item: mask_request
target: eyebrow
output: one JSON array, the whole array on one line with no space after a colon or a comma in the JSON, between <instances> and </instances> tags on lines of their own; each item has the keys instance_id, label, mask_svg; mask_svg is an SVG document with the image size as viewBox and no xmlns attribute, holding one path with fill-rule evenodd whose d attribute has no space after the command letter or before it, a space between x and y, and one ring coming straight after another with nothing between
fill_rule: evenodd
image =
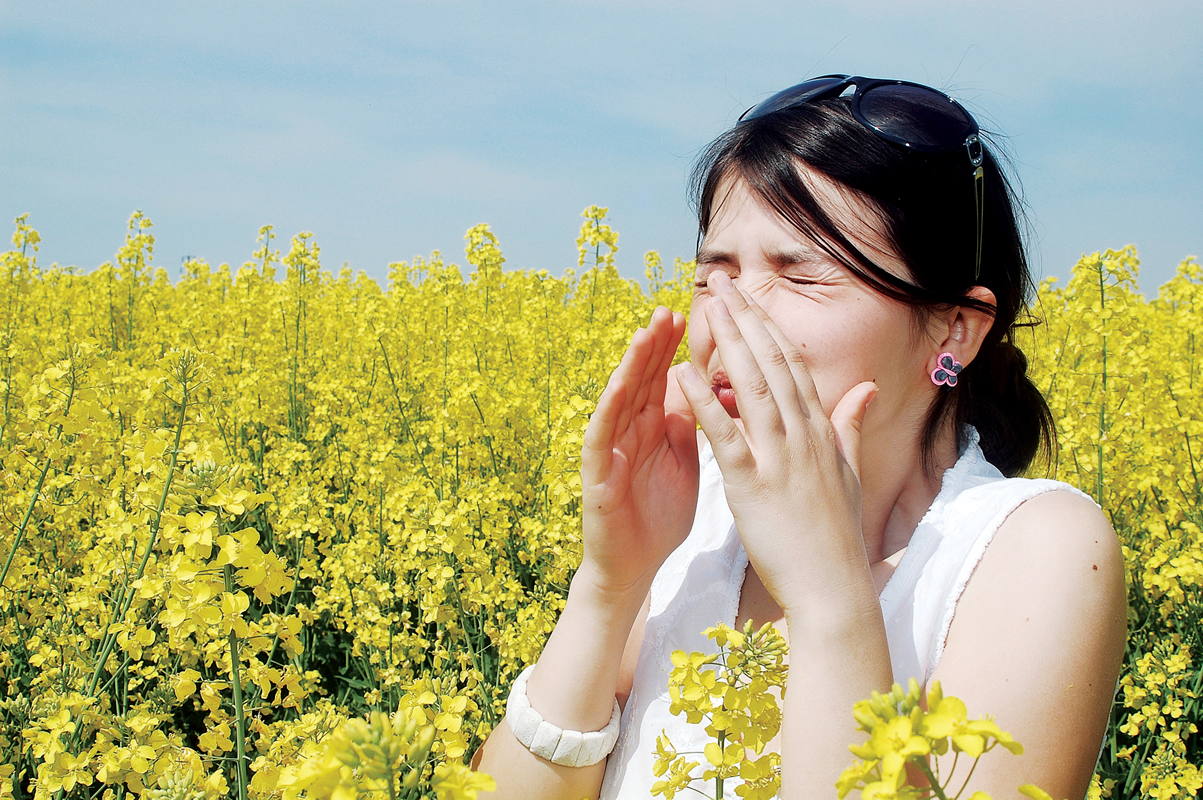
<instances>
[{"instance_id":1,"label":"eyebrow","mask_svg":"<svg viewBox=\"0 0 1203 800\"><path fill-rule=\"evenodd\" d=\"M699 266L704 264L709 265L734 262L734 258L731 254L723 251L719 251L712 248L702 247L697 252L695 261Z\"/></svg>"},{"instance_id":2,"label":"eyebrow","mask_svg":"<svg viewBox=\"0 0 1203 800\"><path fill-rule=\"evenodd\" d=\"M766 254L768 261L778 266L784 266L798 264L811 264L823 260L823 254L817 253L812 249L802 248L791 249L771 252Z\"/></svg>"},{"instance_id":3,"label":"eyebrow","mask_svg":"<svg viewBox=\"0 0 1203 800\"><path fill-rule=\"evenodd\" d=\"M822 255L806 248L796 248L765 253L766 260L778 267L792 265L812 264L823 260ZM738 260L733 253L704 247L697 252L696 263L700 265L735 264Z\"/></svg>"}]
</instances>

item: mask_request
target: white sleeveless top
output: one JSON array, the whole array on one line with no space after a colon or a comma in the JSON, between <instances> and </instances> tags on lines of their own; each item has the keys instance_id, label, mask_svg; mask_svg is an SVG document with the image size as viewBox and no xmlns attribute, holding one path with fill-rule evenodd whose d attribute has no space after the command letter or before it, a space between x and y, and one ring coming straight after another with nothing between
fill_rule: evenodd
<instances>
[{"instance_id":1,"label":"white sleeveless top","mask_svg":"<svg viewBox=\"0 0 1203 800\"><path fill-rule=\"evenodd\" d=\"M668 557L656 575L650 591L650 607L632 689L622 716L620 737L608 761L600 796L602 800L650 799L656 737L665 730L677 751L701 751L709 740L702 725L689 725L683 717L669 714L668 681L672 651L716 653L718 649L701 632L720 622L734 627L747 558L725 498L722 478L709 445L703 438L699 500L694 526L687 539ZM944 473L939 493L914 532L899 563L880 595L895 681L905 686L913 676L925 687L940 660L958 600L990 540L1007 516L1022 502L1046 491L1063 490L1083 494L1067 484L1051 480L1007 479L983 457L976 430L966 427L964 449L954 466ZM738 778L724 782L725 796L733 797Z\"/></svg>"}]
</instances>

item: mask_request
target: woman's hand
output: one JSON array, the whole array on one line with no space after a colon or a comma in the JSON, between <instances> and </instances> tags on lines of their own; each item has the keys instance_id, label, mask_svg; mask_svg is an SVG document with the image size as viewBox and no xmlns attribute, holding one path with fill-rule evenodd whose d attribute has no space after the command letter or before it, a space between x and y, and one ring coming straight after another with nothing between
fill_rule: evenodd
<instances>
[{"instance_id":1,"label":"woman's hand","mask_svg":"<svg viewBox=\"0 0 1203 800\"><path fill-rule=\"evenodd\" d=\"M815 385L797 348L784 336L765 312L735 287L727 275L718 270L709 277L714 296L704 309L717 352L735 393L743 430L732 420L701 376L692 367L680 369L681 386L712 446L724 477L727 497L751 563L770 594L785 611L813 609L816 600L831 601L855 586L852 607L876 602L875 594L860 597L872 588L861 530L861 497L858 470L860 423L877 387L871 382L859 383L844 395L829 419L822 408Z\"/></svg>"},{"instance_id":2,"label":"woman's hand","mask_svg":"<svg viewBox=\"0 0 1203 800\"><path fill-rule=\"evenodd\" d=\"M665 408L668 371L685 329L685 317L661 307L654 312L647 328L637 330L625 355L606 386L585 433L581 467L583 514L584 556L576 577L588 579L602 592L644 597L659 566L688 534L696 507L699 469L694 418L687 407Z\"/></svg>"},{"instance_id":3,"label":"woman's hand","mask_svg":"<svg viewBox=\"0 0 1203 800\"><path fill-rule=\"evenodd\" d=\"M669 368L685 327L684 316L658 307L646 329L639 329L599 400L584 437L581 468L584 533L584 558L572 581L566 604L527 684L529 703L550 723L567 730L597 731L608 722L616 695L630 691L629 675L623 688L622 659L653 577L663 560L688 534L696 507L699 472L694 418L678 397L672 409L664 408ZM494 776L498 784L497 798L564 798L597 797L603 778L605 761L588 767L560 767L536 756L515 738L503 719L474 759L474 766Z\"/></svg>"}]
</instances>

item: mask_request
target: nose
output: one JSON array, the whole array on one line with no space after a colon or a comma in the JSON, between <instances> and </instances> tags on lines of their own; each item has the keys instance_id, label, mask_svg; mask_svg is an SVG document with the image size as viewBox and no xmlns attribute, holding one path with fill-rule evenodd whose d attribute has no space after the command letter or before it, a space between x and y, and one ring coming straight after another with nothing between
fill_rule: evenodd
<instances>
[{"instance_id":1,"label":"nose","mask_svg":"<svg viewBox=\"0 0 1203 800\"><path fill-rule=\"evenodd\" d=\"M743 273L733 276L729 276L732 286L763 308L767 307L765 302L770 300L771 295L768 291L771 285L771 279L756 280L754 276Z\"/></svg>"}]
</instances>

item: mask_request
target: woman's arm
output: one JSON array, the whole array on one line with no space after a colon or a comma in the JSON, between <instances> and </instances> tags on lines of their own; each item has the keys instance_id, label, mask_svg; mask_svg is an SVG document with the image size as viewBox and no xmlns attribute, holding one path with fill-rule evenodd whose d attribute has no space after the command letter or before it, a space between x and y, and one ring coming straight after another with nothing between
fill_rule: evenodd
<instances>
[{"instance_id":1,"label":"woman's arm","mask_svg":"<svg viewBox=\"0 0 1203 800\"><path fill-rule=\"evenodd\" d=\"M1084 798L1102 742L1122 660L1126 630L1126 597L1123 560L1117 538L1104 514L1089 500L1068 492L1049 492L1026 501L1002 524L961 596L943 654L934 674L946 693L963 699L972 717L988 713L1026 748L1018 758L1003 752L987 754L974 774L971 788L984 790L997 800L1015 796L1018 785L1034 783L1056 798Z\"/></svg>"},{"instance_id":2,"label":"woman's arm","mask_svg":"<svg viewBox=\"0 0 1203 800\"><path fill-rule=\"evenodd\" d=\"M872 395L855 386L826 418L800 355L769 319L722 275L710 277L715 299L704 309L724 366L736 391L743 428L735 426L694 372L681 370L681 383L722 467L728 498L752 565L784 613L790 641L790 689L785 696L782 738L782 798L833 797L836 777L852 760L847 745L861 738L851 717L852 703L892 684L889 650L861 536L858 480L859 422ZM1028 749L1022 758L992 753L974 774L972 786L999 798L1017 796L1017 786L1034 782L1058 798L1083 796L1102 737L1124 647L1125 599L1122 561L1113 531L1097 507L1076 495L1055 491L1024 503L1001 527L964 593L937 673L946 693L963 698L972 714L991 714Z\"/></svg>"},{"instance_id":3,"label":"woman's arm","mask_svg":"<svg viewBox=\"0 0 1203 800\"><path fill-rule=\"evenodd\" d=\"M604 391L586 431L582 453L583 558L571 584L567 604L528 682L529 704L549 722L565 730L598 731L608 722L620 684L622 669L630 670L630 658L624 659L624 648L641 614L654 575L665 558L688 534L696 505L698 481L697 443L692 415L664 407L668 369L684 331L684 316L659 308L645 329L639 330ZM492 733L474 760L474 766L494 776L498 787L494 796L529 799L597 797L606 761L589 767L561 767L534 755L515 738L504 721Z\"/></svg>"},{"instance_id":4,"label":"woman's arm","mask_svg":"<svg viewBox=\"0 0 1203 800\"><path fill-rule=\"evenodd\" d=\"M632 596L609 595L578 574L571 585L567 604L528 682L528 697L532 706L548 721L566 730L596 731L607 725L620 679L624 645L643 603ZM488 738L473 760L473 767L492 775L498 788L491 798L568 798L597 797L607 761L588 767L561 767L534 755L514 737L504 719Z\"/></svg>"},{"instance_id":5,"label":"woman's arm","mask_svg":"<svg viewBox=\"0 0 1203 800\"><path fill-rule=\"evenodd\" d=\"M712 445L724 478L726 493L752 567L785 616L790 644L790 688L786 693L782 733L782 798L831 798L837 778L851 760L847 746L859 737L851 713L854 702L891 686L892 672L886 634L862 536L860 487L857 475L860 421L876 390L871 382L853 387L827 418L801 355L769 319L719 271L708 279L714 296L704 310L722 362L736 394L743 429L738 428L698 374L686 366L679 371L682 387Z\"/></svg>"}]
</instances>

